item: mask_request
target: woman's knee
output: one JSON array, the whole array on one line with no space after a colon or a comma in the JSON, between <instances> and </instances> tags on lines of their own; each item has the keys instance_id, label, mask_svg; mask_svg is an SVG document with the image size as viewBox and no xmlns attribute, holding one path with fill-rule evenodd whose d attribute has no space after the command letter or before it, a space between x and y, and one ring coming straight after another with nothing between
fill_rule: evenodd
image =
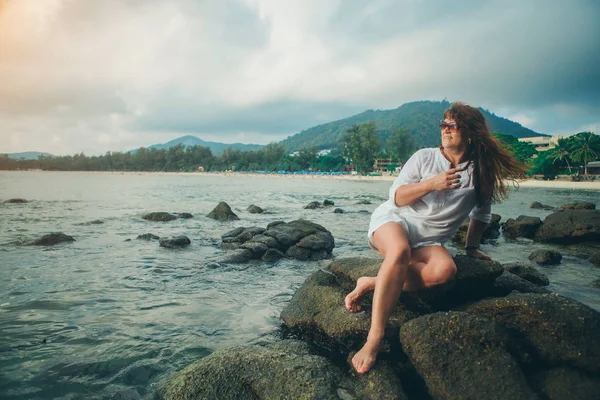
<instances>
[{"instance_id":1,"label":"woman's knee","mask_svg":"<svg viewBox=\"0 0 600 400\"><path fill-rule=\"evenodd\" d=\"M432 270L433 278L432 280L436 282L437 284L441 284L447 282L451 280L455 277L457 270L456 264L451 260L440 262L436 263L436 264Z\"/></svg>"},{"instance_id":2,"label":"woman's knee","mask_svg":"<svg viewBox=\"0 0 600 400\"><path fill-rule=\"evenodd\" d=\"M401 245L385 252L384 256L384 260L391 261L394 265L403 266L408 266L410 262L411 258L411 251L409 246L401 246Z\"/></svg>"}]
</instances>

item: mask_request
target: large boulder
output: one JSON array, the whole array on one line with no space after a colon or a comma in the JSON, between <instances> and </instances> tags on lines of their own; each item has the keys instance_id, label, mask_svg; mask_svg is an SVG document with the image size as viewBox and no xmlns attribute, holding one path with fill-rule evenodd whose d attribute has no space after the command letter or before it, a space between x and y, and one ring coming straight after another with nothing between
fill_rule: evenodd
<instances>
[{"instance_id":1,"label":"large boulder","mask_svg":"<svg viewBox=\"0 0 600 400\"><path fill-rule=\"evenodd\" d=\"M543 242L562 244L567 244L587 242L600 242L600 211L585 209L583 210L569 210L552 213L546 217L543 224L537 231L535 236L535 240Z\"/></svg>"},{"instance_id":2,"label":"large boulder","mask_svg":"<svg viewBox=\"0 0 600 400\"><path fill-rule=\"evenodd\" d=\"M532 239L534 238L537 230L542 224L541 218L521 215L515 219L510 218L505 222L503 233L505 237L513 239L518 237L522 237Z\"/></svg>"},{"instance_id":3,"label":"large boulder","mask_svg":"<svg viewBox=\"0 0 600 400\"><path fill-rule=\"evenodd\" d=\"M173 220L177 219L177 216L169 213L167 212L153 212L142 216L143 219L151 221L164 222L172 221Z\"/></svg>"},{"instance_id":4,"label":"large boulder","mask_svg":"<svg viewBox=\"0 0 600 400\"><path fill-rule=\"evenodd\" d=\"M389 368L373 369L374 373L357 379L346 373L328 359L313 352L311 348L304 343L296 341L284 341L266 346L241 346L217 351L189 366L169 379L159 392L162 399L205 399L209 400L232 399L329 399L333 400L346 399L406 399L400 381Z\"/></svg>"},{"instance_id":5,"label":"large boulder","mask_svg":"<svg viewBox=\"0 0 600 400\"><path fill-rule=\"evenodd\" d=\"M517 361L507 350L510 346L510 337L503 328L488 319L479 317L462 312L443 312L423 316L412 320L403 325L400 332L400 341L406 354L424 380L432 397L438 399L533 399L538 398L529 385Z\"/></svg>"},{"instance_id":6,"label":"large boulder","mask_svg":"<svg viewBox=\"0 0 600 400\"><path fill-rule=\"evenodd\" d=\"M221 202L206 216L216 220L224 221L239 220L239 218L232 210L229 205L225 202Z\"/></svg>"},{"instance_id":7,"label":"large boulder","mask_svg":"<svg viewBox=\"0 0 600 400\"><path fill-rule=\"evenodd\" d=\"M538 361L542 365L568 365L598 375L600 371L600 313L576 301L554 294L514 293L502 298L483 299L464 308L466 312L493 320L509 330L514 337L522 341L523 348L529 349L529 356L534 363Z\"/></svg>"},{"instance_id":8,"label":"large boulder","mask_svg":"<svg viewBox=\"0 0 600 400\"><path fill-rule=\"evenodd\" d=\"M65 234L61 232L52 233L42 236L41 238L23 243L23 245L27 245L46 246L54 245L62 243L66 243L76 241L73 237Z\"/></svg>"}]
</instances>

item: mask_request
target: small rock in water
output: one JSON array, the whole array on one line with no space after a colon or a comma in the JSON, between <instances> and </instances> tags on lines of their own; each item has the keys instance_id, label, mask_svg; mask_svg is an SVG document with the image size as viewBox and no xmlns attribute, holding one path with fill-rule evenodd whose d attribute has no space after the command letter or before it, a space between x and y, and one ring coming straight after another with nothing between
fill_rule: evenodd
<instances>
[{"instance_id":1,"label":"small rock in water","mask_svg":"<svg viewBox=\"0 0 600 400\"><path fill-rule=\"evenodd\" d=\"M185 213L178 213L179 218L184 219L189 219L193 218L193 215L191 213L187 213L183 212Z\"/></svg>"},{"instance_id":2,"label":"small rock in water","mask_svg":"<svg viewBox=\"0 0 600 400\"><path fill-rule=\"evenodd\" d=\"M262 213L265 211L260 207L253 204L251 204L247 209L248 212L253 214Z\"/></svg>"},{"instance_id":3,"label":"small rock in water","mask_svg":"<svg viewBox=\"0 0 600 400\"><path fill-rule=\"evenodd\" d=\"M24 243L24 245L33 245L46 246L53 245L66 242L72 242L76 240L72 237L61 232L57 232L55 233L51 233L43 236L42 238Z\"/></svg>"},{"instance_id":4,"label":"small rock in water","mask_svg":"<svg viewBox=\"0 0 600 400\"><path fill-rule=\"evenodd\" d=\"M191 240L188 237L184 236L176 236L178 237L167 238L167 237L159 239L159 245L160 247L171 248L181 248L189 246L191 244Z\"/></svg>"},{"instance_id":5,"label":"small rock in water","mask_svg":"<svg viewBox=\"0 0 600 400\"><path fill-rule=\"evenodd\" d=\"M590 202L575 202L577 203L573 203L562 205L559 208L562 210L584 210L582 209L591 210L595 210L596 208L595 204Z\"/></svg>"},{"instance_id":6,"label":"small rock in water","mask_svg":"<svg viewBox=\"0 0 600 400\"><path fill-rule=\"evenodd\" d=\"M152 240L158 240L160 239L159 236L149 233L144 234L138 235L136 239L145 240L149 241Z\"/></svg>"},{"instance_id":7,"label":"small rock in water","mask_svg":"<svg viewBox=\"0 0 600 400\"><path fill-rule=\"evenodd\" d=\"M361 200L356 203L358 204L364 205L368 205L372 204L372 202L368 200Z\"/></svg>"},{"instance_id":8,"label":"small rock in water","mask_svg":"<svg viewBox=\"0 0 600 400\"><path fill-rule=\"evenodd\" d=\"M336 208L335 210L334 208L334 213L342 213L346 212L344 210L340 208Z\"/></svg>"},{"instance_id":9,"label":"small rock in water","mask_svg":"<svg viewBox=\"0 0 600 400\"><path fill-rule=\"evenodd\" d=\"M323 206L331 206L335 205L334 201L332 201L327 199L323 201Z\"/></svg>"},{"instance_id":10,"label":"small rock in water","mask_svg":"<svg viewBox=\"0 0 600 400\"><path fill-rule=\"evenodd\" d=\"M206 216L216 220L226 221L227 220L239 220L239 218L232 210L229 205L225 202L221 202Z\"/></svg>"},{"instance_id":11,"label":"small rock in water","mask_svg":"<svg viewBox=\"0 0 600 400\"><path fill-rule=\"evenodd\" d=\"M176 219L178 218L174 215L166 212L152 212L142 217L143 219L153 221L166 222L171 221Z\"/></svg>"},{"instance_id":12,"label":"small rock in water","mask_svg":"<svg viewBox=\"0 0 600 400\"><path fill-rule=\"evenodd\" d=\"M540 202L535 201L530 204L530 208L537 209L550 210L554 210L554 207L540 203Z\"/></svg>"},{"instance_id":13,"label":"small rock in water","mask_svg":"<svg viewBox=\"0 0 600 400\"><path fill-rule=\"evenodd\" d=\"M541 249L535 251L530 254L529 259L534 262L541 265L555 265L560 264L562 257L561 253L551 250L547 250Z\"/></svg>"},{"instance_id":14,"label":"small rock in water","mask_svg":"<svg viewBox=\"0 0 600 400\"><path fill-rule=\"evenodd\" d=\"M312 201L303 208L306 209L313 209L320 208L322 207L320 203L317 201Z\"/></svg>"},{"instance_id":15,"label":"small rock in water","mask_svg":"<svg viewBox=\"0 0 600 400\"><path fill-rule=\"evenodd\" d=\"M15 198L11 199L4 201L4 203L13 204L20 204L29 203L29 201L25 199L19 198Z\"/></svg>"}]
</instances>

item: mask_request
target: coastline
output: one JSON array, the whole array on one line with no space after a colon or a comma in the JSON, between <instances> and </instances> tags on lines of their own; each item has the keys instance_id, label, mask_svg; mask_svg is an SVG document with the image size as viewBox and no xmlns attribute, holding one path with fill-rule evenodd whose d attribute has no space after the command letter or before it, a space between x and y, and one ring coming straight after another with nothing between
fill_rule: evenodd
<instances>
[{"instance_id":1,"label":"coastline","mask_svg":"<svg viewBox=\"0 0 600 400\"><path fill-rule=\"evenodd\" d=\"M397 175L364 176L360 175L324 175L302 174L270 174L239 172L158 172L136 171L52 171L31 170L27 171L0 171L1 172L8 172L29 173L33 172L42 173L52 173L56 172L74 174L86 174L153 175L167 175L196 177L200 178L205 177L219 177L226 178L235 177L279 179L322 179L335 180L368 181L374 182L381 181L393 181ZM531 179L518 181L518 187L527 188L546 188L563 189L586 190L600 190L600 180L579 182L563 180L554 180L550 181ZM506 184L512 186L510 181Z\"/></svg>"}]
</instances>

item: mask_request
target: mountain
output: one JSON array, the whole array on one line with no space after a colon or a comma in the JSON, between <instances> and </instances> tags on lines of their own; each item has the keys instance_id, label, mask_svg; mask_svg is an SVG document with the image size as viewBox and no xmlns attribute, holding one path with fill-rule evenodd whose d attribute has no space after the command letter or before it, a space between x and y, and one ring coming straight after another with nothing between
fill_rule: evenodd
<instances>
[{"instance_id":1,"label":"mountain","mask_svg":"<svg viewBox=\"0 0 600 400\"><path fill-rule=\"evenodd\" d=\"M415 140L417 147L433 147L438 145L440 140L439 122L443 117L443 113L451 104L447 101L436 102L432 101L417 101L404 104L396 109L388 110L368 110L356 115L340 120L313 127L300 132L287 138L282 141L287 151L296 151L309 146L316 146L320 149L324 149L337 147L341 137L351 125L363 123L369 121L375 121L383 144L394 128L403 127L409 130ZM492 132L500 132L510 134L517 137L550 136L535 132L515 122L498 116L486 110L480 108L486 118Z\"/></svg>"},{"instance_id":2,"label":"mountain","mask_svg":"<svg viewBox=\"0 0 600 400\"><path fill-rule=\"evenodd\" d=\"M19 153L9 153L7 154L9 158L17 160L35 160L39 159L40 156L49 157L54 157L54 155L48 153L40 152L21 152Z\"/></svg>"},{"instance_id":3,"label":"mountain","mask_svg":"<svg viewBox=\"0 0 600 400\"><path fill-rule=\"evenodd\" d=\"M229 144L217 142L204 141L195 136L186 135L162 144L157 144L147 147L147 149L167 149L181 144L185 147L198 146L209 147L214 155L219 155L225 151L228 148L245 151L255 150L263 146L255 144L247 144L237 143ZM137 151L137 149L132 151L133 152Z\"/></svg>"}]
</instances>

